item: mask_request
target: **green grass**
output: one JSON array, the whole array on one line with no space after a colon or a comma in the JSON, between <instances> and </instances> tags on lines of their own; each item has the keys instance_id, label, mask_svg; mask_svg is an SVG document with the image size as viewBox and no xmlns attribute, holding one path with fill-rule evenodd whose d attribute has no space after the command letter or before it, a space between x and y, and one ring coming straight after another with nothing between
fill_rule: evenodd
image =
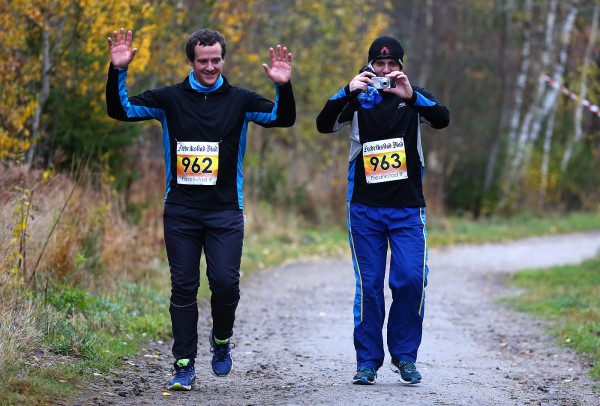
<instances>
[{"instance_id":1,"label":"green grass","mask_svg":"<svg viewBox=\"0 0 600 406\"><path fill-rule=\"evenodd\" d=\"M600 256L577 265L564 266L540 270L528 270L519 272L513 276L512 283L516 286L525 288L526 292L514 299L518 309L523 310L550 321L554 333L562 343L573 348L590 359L592 366L591 374L594 379L600 380Z\"/></svg>"},{"instance_id":2,"label":"green grass","mask_svg":"<svg viewBox=\"0 0 600 406\"><path fill-rule=\"evenodd\" d=\"M481 219L476 221L453 217L447 218L429 217L428 222L428 242L431 247L442 246L463 243L483 243L507 241L527 237L596 230L600 230L600 212L596 213L571 213L563 215L555 214L547 214L539 215L527 214L506 218L496 218Z\"/></svg>"},{"instance_id":3,"label":"green grass","mask_svg":"<svg viewBox=\"0 0 600 406\"><path fill-rule=\"evenodd\" d=\"M104 374L117 365L123 368L122 357L137 353L150 337L169 337L171 328L168 310L168 298L138 285L120 282L109 294L92 294L86 291L65 287L61 287L48 292L44 301L33 307L32 314L37 329L43 333L40 344L29 350L35 354L29 358L17 353L15 362L4 365L0 377L0 404L30 404L34 398L43 404L55 398L64 398L74 393L77 386L84 382L94 379L94 374Z\"/></svg>"},{"instance_id":4,"label":"green grass","mask_svg":"<svg viewBox=\"0 0 600 406\"><path fill-rule=\"evenodd\" d=\"M245 238L242 265L242 269L250 271L274 266L300 258L318 257L347 254L348 248L347 230L337 229L324 231L308 230L293 230L289 233L257 235L248 234Z\"/></svg>"}]
</instances>

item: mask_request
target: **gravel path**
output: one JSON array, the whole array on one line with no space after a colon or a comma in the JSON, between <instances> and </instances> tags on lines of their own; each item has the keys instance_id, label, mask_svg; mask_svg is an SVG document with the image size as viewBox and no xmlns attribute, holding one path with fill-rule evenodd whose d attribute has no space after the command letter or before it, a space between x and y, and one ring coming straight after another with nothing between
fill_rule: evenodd
<instances>
[{"instance_id":1,"label":"gravel path","mask_svg":"<svg viewBox=\"0 0 600 406\"><path fill-rule=\"evenodd\" d=\"M202 304L199 328L201 339L197 364L198 381L193 391L170 393L165 390L170 374L170 343L150 343L144 353L128 361L135 373L115 371L67 405L176 405L385 405L395 403L428 405L600 405L600 394L592 392L594 384L587 376L588 366L569 350L560 346L546 333L543 322L512 310L498 300L516 293L504 284L507 274L523 268L536 268L577 262L595 255L600 249L600 231L522 240L504 244L464 245L430 251L430 271L425 314L424 337L417 364L423 376L422 384L410 387L399 384L397 376L389 370L389 356L381 369L376 386L359 386L350 384L356 363L352 341L354 280L350 258L333 258L298 262L263 271L243 279L242 293L233 340L237 346L234 352L234 370L227 378L217 378L210 374L208 336L210 322L207 304Z\"/></svg>"}]
</instances>

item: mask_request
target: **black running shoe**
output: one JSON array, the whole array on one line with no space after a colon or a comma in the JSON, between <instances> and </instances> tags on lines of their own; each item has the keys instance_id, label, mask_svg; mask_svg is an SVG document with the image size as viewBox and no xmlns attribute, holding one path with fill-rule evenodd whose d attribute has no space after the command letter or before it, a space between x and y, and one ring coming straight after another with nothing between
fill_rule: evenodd
<instances>
[{"instance_id":1,"label":"black running shoe","mask_svg":"<svg viewBox=\"0 0 600 406\"><path fill-rule=\"evenodd\" d=\"M405 384L417 384L421 382L422 378L421 374L416 369L415 363L408 361L399 361L393 358L390 367L392 371L399 374L401 382Z\"/></svg>"},{"instance_id":2,"label":"black running shoe","mask_svg":"<svg viewBox=\"0 0 600 406\"><path fill-rule=\"evenodd\" d=\"M364 385L372 385L376 383L377 374L376 370L372 367L368 366L362 366L357 372L354 376L352 382L353 384Z\"/></svg>"}]
</instances>

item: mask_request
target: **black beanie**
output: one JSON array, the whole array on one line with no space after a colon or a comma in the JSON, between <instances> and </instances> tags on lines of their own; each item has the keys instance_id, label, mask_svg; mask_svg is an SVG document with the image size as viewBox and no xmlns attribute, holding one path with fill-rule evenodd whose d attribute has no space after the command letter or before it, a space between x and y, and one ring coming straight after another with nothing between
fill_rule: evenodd
<instances>
[{"instance_id":1,"label":"black beanie","mask_svg":"<svg viewBox=\"0 0 600 406\"><path fill-rule=\"evenodd\" d=\"M374 40L369 49L368 58L368 62L370 63L376 60L385 59L393 59L398 61L401 67L403 66L403 61L404 51L400 42L395 38L388 36L383 36Z\"/></svg>"}]
</instances>

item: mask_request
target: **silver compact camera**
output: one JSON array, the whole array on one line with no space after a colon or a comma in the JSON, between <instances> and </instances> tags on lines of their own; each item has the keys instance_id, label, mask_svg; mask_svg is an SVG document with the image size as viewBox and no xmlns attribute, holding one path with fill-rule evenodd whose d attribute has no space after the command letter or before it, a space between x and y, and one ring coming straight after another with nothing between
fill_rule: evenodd
<instances>
[{"instance_id":1,"label":"silver compact camera","mask_svg":"<svg viewBox=\"0 0 600 406\"><path fill-rule=\"evenodd\" d=\"M388 77L372 77L371 80L375 89L382 89L395 87L393 85L393 81Z\"/></svg>"}]
</instances>

